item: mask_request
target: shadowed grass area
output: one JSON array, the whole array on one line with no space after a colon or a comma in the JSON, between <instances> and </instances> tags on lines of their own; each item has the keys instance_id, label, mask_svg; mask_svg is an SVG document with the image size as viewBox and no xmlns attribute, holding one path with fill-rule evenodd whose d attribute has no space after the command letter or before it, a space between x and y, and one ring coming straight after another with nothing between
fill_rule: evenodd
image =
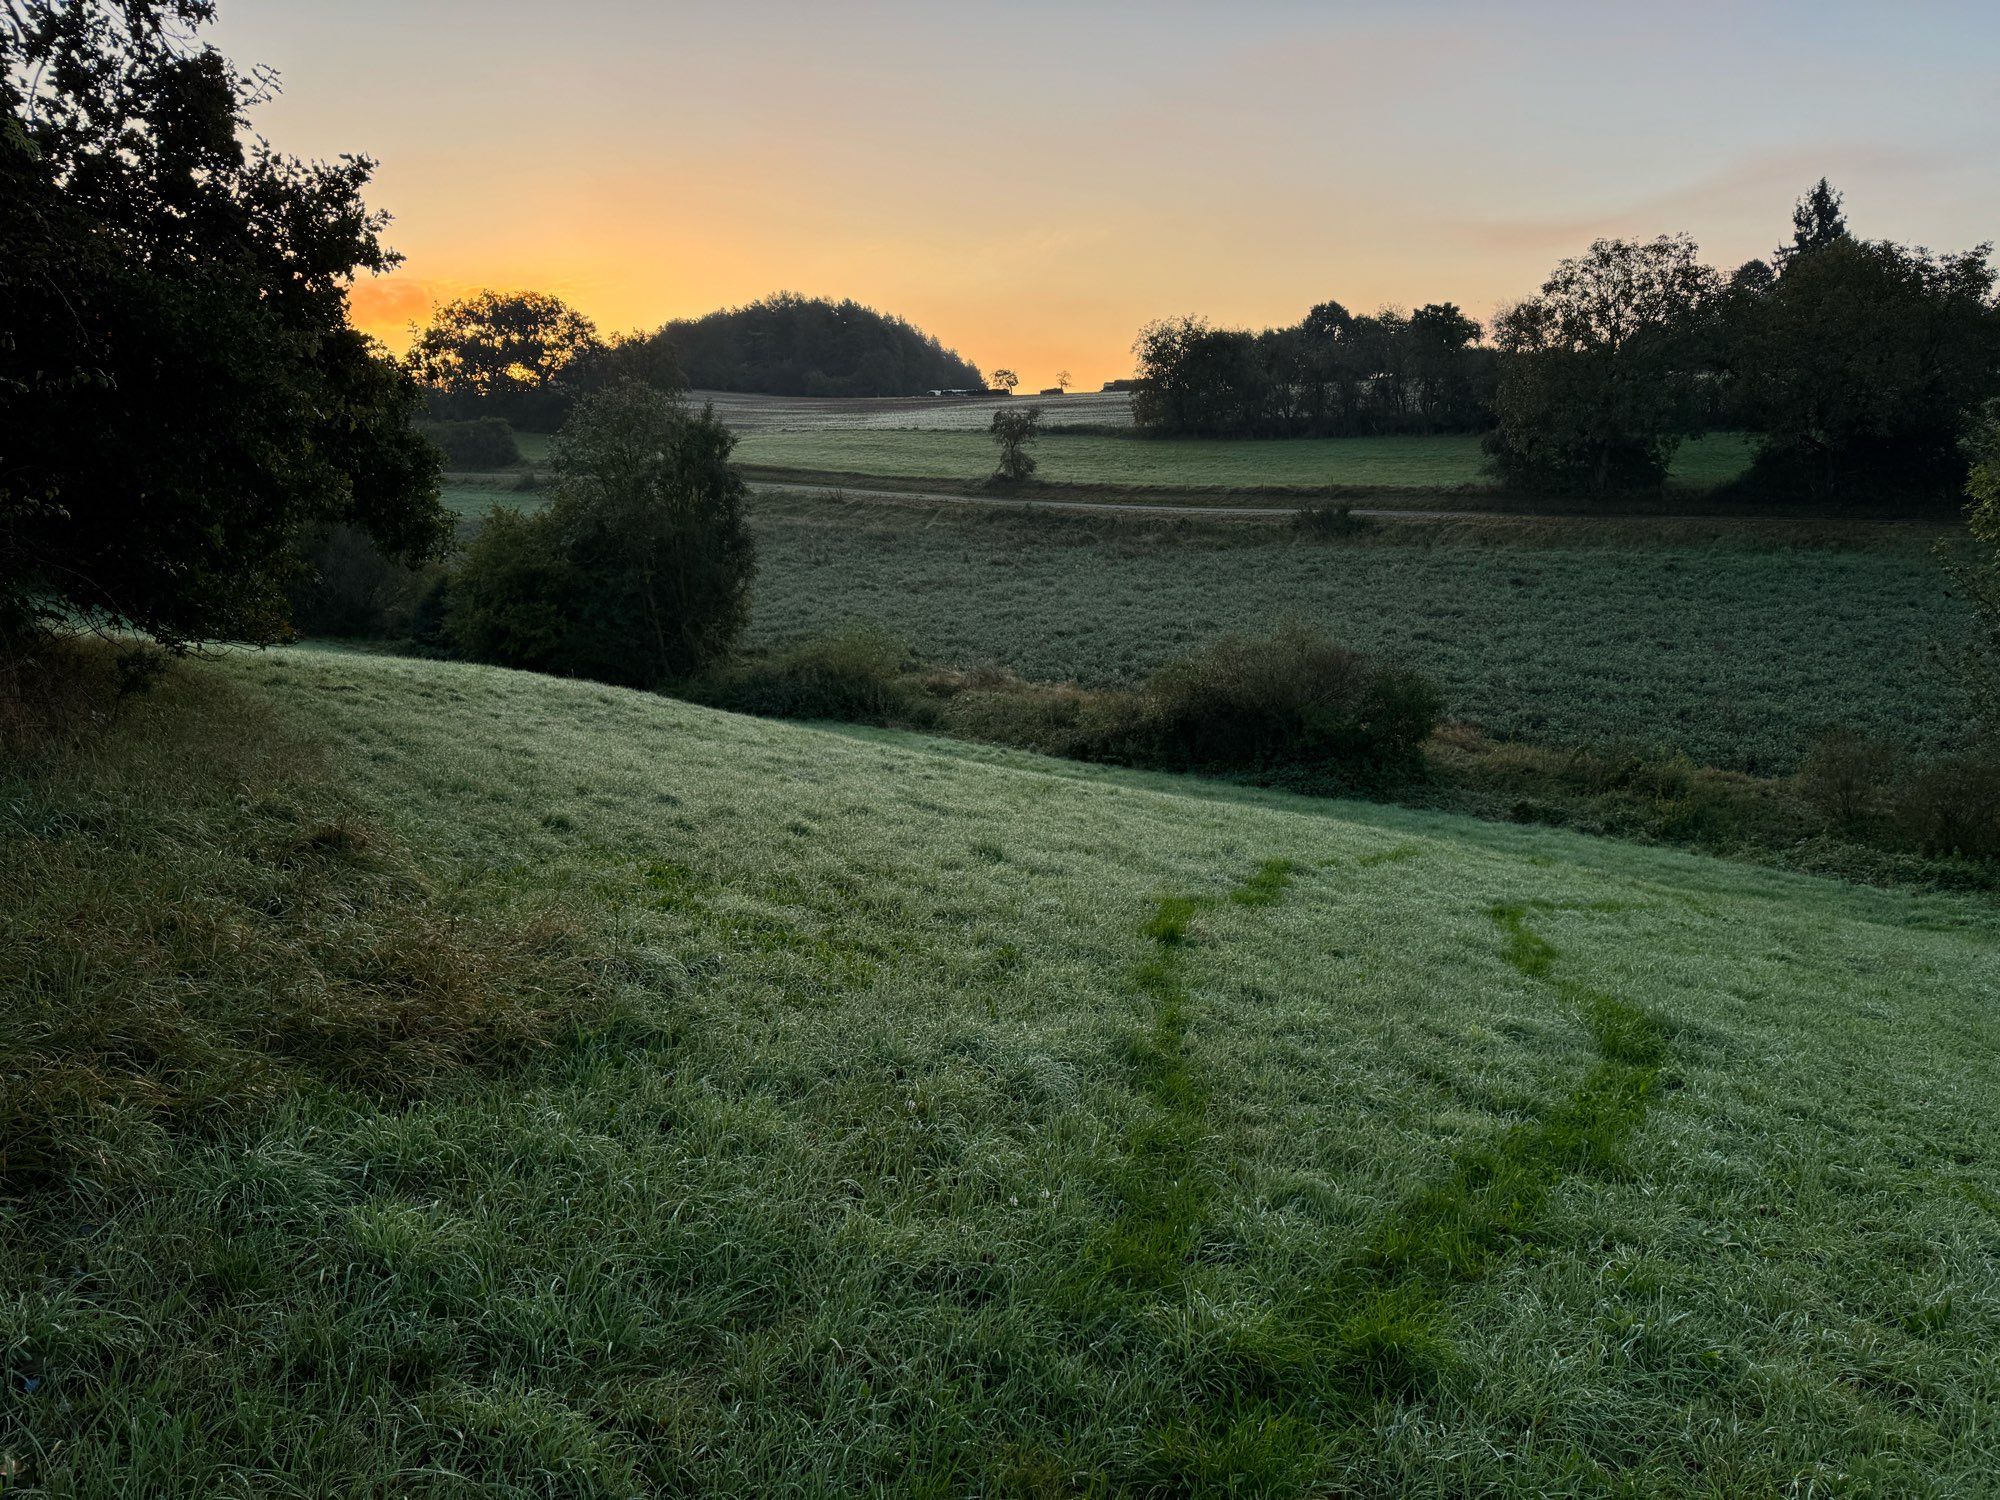
<instances>
[{"instance_id":1,"label":"shadowed grass area","mask_svg":"<svg viewBox=\"0 0 2000 1500\"><path fill-rule=\"evenodd\" d=\"M538 1056L596 1014L595 978L605 962L568 913L548 902L509 912L454 910L397 839L355 806L315 745L283 725L267 706L212 672L181 668L156 692L127 700L117 694L111 651L76 648L58 653L77 691L0 779L0 949L12 957L0 1025L0 1185L31 1189L68 1182L141 1187L171 1157L176 1137L269 1112L298 1091L324 1087L397 1102Z\"/></svg>"}]
</instances>

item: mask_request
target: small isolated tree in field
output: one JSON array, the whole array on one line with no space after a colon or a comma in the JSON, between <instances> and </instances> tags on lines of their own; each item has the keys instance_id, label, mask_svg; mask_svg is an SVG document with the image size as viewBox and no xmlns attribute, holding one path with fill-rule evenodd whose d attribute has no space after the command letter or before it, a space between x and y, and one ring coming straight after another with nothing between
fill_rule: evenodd
<instances>
[{"instance_id":1,"label":"small isolated tree in field","mask_svg":"<svg viewBox=\"0 0 2000 1500\"><path fill-rule=\"evenodd\" d=\"M993 413L990 430L999 449L999 462L995 477L1003 483L1018 483L1030 477L1036 468L1036 460L1025 449L1037 434L1042 412L1038 405L1023 409L1004 407Z\"/></svg>"},{"instance_id":2,"label":"small isolated tree in field","mask_svg":"<svg viewBox=\"0 0 2000 1500\"><path fill-rule=\"evenodd\" d=\"M993 387L1006 390L1010 394L1019 383L1019 375L1010 369L997 369L992 373L991 382Z\"/></svg>"},{"instance_id":3,"label":"small isolated tree in field","mask_svg":"<svg viewBox=\"0 0 2000 1500\"><path fill-rule=\"evenodd\" d=\"M1058 370L1056 377L1056 385L1058 389L1066 392L1067 388L1071 382L1071 373L1068 369Z\"/></svg>"},{"instance_id":4,"label":"small isolated tree in field","mask_svg":"<svg viewBox=\"0 0 2000 1500\"><path fill-rule=\"evenodd\" d=\"M744 485L728 461L735 438L707 409L697 413L647 385L632 380L580 399L553 446L559 489L550 510L529 518L495 511L469 549L449 589L446 634L464 654L504 665L652 688L701 672L729 651L747 618L754 553L743 515Z\"/></svg>"},{"instance_id":5,"label":"small isolated tree in field","mask_svg":"<svg viewBox=\"0 0 2000 1500\"><path fill-rule=\"evenodd\" d=\"M1487 444L1504 479L1583 490L1599 494L1615 489L1657 486L1664 477L1673 448L1695 422L1699 332L1720 291L1719 277L1697 259L1694 242L1684 235L1647 241L1599 240L1583 256L1561 262L1536 297L1503 311L1494 323L1502 364L1495 402L1499 425Z\"/></svg>"}]
</instances>

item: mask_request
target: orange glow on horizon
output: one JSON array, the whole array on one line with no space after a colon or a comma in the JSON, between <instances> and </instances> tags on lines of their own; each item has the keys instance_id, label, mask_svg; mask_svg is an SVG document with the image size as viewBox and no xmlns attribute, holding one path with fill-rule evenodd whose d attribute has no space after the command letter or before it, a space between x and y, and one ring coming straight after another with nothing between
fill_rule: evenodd
<instances>
[{"instance_id":1,"label":"orange glow on horizon","mask_svg":"<svg viewBox=\"0 0 2000 1500\"><path fill-rule=\"evenodd\" d=\"M434 303L483 288L554 293L611 333L640 330L784 291L855 300L907 320L981 368L1012 367L1034 391L1068 368L1078 390L1131 374L1133 338L1148 321L1196 313L1223 327L1288 325L1328 298L1359 312L1452 300L1477 319L1536 289L1554 263L1599 236L1691 231L1711 262L1727 270L1785 238L1793 199L1823 172L1845 191L1856 232L1952 249L1995 238L1991 208L2000 196L2000 126L1984 61L2000 43L2000 11L1971 6L1936 21L1830 0L1807 26L1780 6L1729 11L1729 46L1715 46L1720 17L1652 7L1593 11L1591 23L1452 0L1422 5L1011 0L1004 8L870 0L830 7L789 0L572 0L558 22L520 0L345 0L340 6L224 0L214 39L232 58L278 67L285 89L253 122L279 149L310 158L362 151L381 161L369 201L394 215L387 240L408 258L395 273L353 288L355 323L400 350Z\"/></svg>"}]
</instances>

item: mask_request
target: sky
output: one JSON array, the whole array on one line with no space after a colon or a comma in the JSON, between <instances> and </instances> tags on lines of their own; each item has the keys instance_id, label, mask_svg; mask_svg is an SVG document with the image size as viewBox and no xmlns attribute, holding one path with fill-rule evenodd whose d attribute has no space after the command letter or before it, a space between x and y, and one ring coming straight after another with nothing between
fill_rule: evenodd
<instances>
[{"instance_id":1,"label":"sky","mask_svg":"<svg viewBox=\"0 0 2000 1500\"><path fill-rule=\"evenodd\" d=\"M365 153L381 162L370 201L395 217L388 239L406 263L354 291L355 321L400 348L434 303L484 287L554 292L615 333L787 291L855 299L907 318L986 369L1009 366L1034 390L1066 370L1085 389L1131 372L1133 336L1150 319L1194 313L1227 327L1287 324L1329 297L1356 311L1452 300L1477 318L1533 292L1555 263L1600 236L1691 232L1712 264L1728 269L1784 240L1793 201L1823 173L1844 191L1854 232L1954 250L2000 237L2000 3L1559 3L1039 0L680 0L222 0L213 38L236 62L276 67L283 89L252 121L277 148L304 157Z\"/></svg>"}]
</instances>

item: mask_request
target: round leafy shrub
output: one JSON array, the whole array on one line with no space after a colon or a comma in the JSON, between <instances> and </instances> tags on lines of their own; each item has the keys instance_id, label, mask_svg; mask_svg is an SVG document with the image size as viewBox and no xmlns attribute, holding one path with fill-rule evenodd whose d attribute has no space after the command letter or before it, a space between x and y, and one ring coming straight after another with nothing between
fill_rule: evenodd
<instances>
[{"instance_id":1,"label":"round leafy shrub","mask_svg":"<svg viewBox=\"0 0 2000 1500\"><path fill-rule=\"evenodd\" d=\"M531 517L495 510L463 555L445 606L445 627L452 645L467 656L504 665L643 688L697 676L726 655L747 619L754 551L743 515L744 484L728 461L735 439L707 408L697 414L670 396L635 381L581 399L552 446L558 486L550 509Z\"/></svg>"},{"instance_id":2,"label":"round leafy shrub","mask_svg":"<svg viewBox=\"0 0 2000 1500\"><path fill-rule=\"evenodd\" d=\"M1265 637L1229 636L1154 675L1143 691L1148 759L1192 769L1342 771L1391 769L1412 764L1443 713L1442 694L1426 676L1404 668L1379 665L1303 626L1286 626Z\"/></svg>"},{"instance_id":3,"label":"round leafy shrub","mask_svg":"<svg viewBox=\"0 0 2000 1500\"><path fill-rule=\"evenodd\" d=\"M814 639L759 657L739 661L694 685L692 695L714 706L770 717L876 723L924 723L936 717L932 703L904 674L904 649L880 630L860 628L846 633Z\"/></svg>"}]
</instances>

